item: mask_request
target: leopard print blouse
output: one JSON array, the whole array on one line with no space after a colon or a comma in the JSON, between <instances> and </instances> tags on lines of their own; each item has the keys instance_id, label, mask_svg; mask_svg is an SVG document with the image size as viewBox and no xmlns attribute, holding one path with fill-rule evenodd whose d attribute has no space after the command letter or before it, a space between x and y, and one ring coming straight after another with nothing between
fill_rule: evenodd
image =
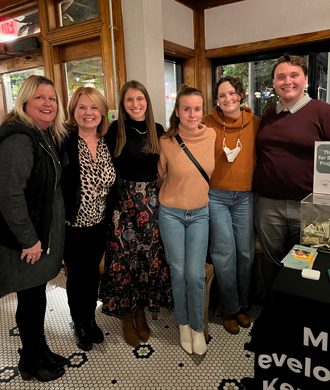
<instances>
[{"instance_id":1,"label":"leopard print blouse","mask_svg":"<svg viewBox=\"0 0 330 390\"><path fill-rule=\"evenodd\" d=\"M82 138L78 137L78 147L80 171L81 189L81 201L75 222L75 223L70 226L77 227L85 227L92 226L102 221L105 217L106 199L112 184L114 183L116 175L112 160L103 136L99 141L97 145L96 157L95 161L89 150L87 144Z\"/></svg>"}]
</instances>

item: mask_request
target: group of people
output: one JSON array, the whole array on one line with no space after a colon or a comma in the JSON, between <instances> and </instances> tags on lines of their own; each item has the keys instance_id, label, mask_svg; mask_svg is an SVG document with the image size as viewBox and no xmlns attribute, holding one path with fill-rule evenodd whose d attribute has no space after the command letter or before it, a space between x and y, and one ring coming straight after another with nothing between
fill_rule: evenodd
<instances>
[{"instance_id":1,"label":"group of people","mask_svg":"<svg viewBox=\"0 0 330 390\"><path fill-rule=\"evenodd\" d=\"M229 333L238 334L240 327L249 327L249 292L255 248L255 227L263 250L262 269L267 292L281 267L280 261L299 240L300 218L300 200L312 191L314 141L330 140L330 105L309 98L303 91L307 82L306 60L296 56L284 55L278 59L273 68L273 86L280 98L280 103L264 112L261 125L251 109L243 105L246 95L242 82L236 77L222 77L216 84L214 97L217 102L210 115L204 116L204 97L197 89L183 85L178 93L167 131L155 121L148 91L140 82L132 80L123 85L120 96L118 119L109 126L107 101L94 87L78 87L69 101L67 121L54 84L43 76L31 76L21 85L13 111L1 118L0 135L0 296L17 291L18 302L16 319L21 339L19 370L24 380L34 376L41 381L51 381L63 375L67 359L51 351L45 339L46 284L58 274L64 258L67 270L67 294L77 347L86 351L104 340L103 332L94 320L98 297L103 301L102 312L121 319L125 341L135 347L149 339L150 331L144 311L158 312L161 307L174 307L174 316L179 325L180 343L185 352L203 355L208 351L204 336L205 288L205 262L208 249L215 271L224 326ZM104 272L100 281L99 265L105 251Z\"/></svg>"}]
</instances>

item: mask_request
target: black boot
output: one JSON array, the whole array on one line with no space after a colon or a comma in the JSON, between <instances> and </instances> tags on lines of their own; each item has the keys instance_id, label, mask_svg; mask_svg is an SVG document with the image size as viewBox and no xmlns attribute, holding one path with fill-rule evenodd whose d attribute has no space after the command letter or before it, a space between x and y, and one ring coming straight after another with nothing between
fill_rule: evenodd
<instances>
[{"instance_id":1,"label":"black boot","mask_svg":"<svg viewBox=\"0 0 330 390\"><path fill-rule=\"evenodd\" d=\"M65 366L68 362L68 359L51 351L48 345L46 344L42 347L44 348L44 352L50 363L58 366L61 367Z\"/></svg>"},{"instance_id":2,"label":"black boot","mask_svg":"<svg viewBox=\"0 0 330 390\"><path fill-rule=\"evenodd\" d=\"M85 351L90 351L92 348L93 339L92 330L92 323L89 319L89 321L79 322L74 322L74 330L76 341L77 346L81 349Z\"/></svg>"},{"instance_id":3,"label":"black boot","mask_svg":"<svg viewBox=\"0 0 330 390\"><path fill-rule=\"evenodd\" d=\"M91 319L92 331L92 342L98 344L103 342L104 340L104 336L102 331L98 326L96 323L95 319L93 319L92 321Z\"/></svg>"},{"instance_id":4,"label":"black boot","mask_svg":"<svg viewBox=\"0 0 330 390\"><path fill-rule=\"evenodd\" d=\"M32 376L36 377L40 381L44 382L51 381L57 379L62 376L65 372L64 368L50 362L45 352L39 347L37 347L32 350L26 351L28 350L19 349L20 358L18 366L21 376L23 380L29 380Z\"/></svg>"}]
</instances>

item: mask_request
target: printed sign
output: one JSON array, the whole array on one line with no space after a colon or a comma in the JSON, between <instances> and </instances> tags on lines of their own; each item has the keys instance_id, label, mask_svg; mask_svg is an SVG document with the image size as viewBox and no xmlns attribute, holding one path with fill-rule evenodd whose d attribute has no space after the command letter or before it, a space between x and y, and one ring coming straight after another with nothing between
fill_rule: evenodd
<instances>
[{"instance_id":1,"label":"printed sign","mask_svg":"<svg viewBox=\"0 0 330 390\"><path fill-rule=\"evenodd\" d=\"M330 194L330 142L315 142L314 167L314 178L313 193L321 193Z\"/></svg>"}]
</instances>

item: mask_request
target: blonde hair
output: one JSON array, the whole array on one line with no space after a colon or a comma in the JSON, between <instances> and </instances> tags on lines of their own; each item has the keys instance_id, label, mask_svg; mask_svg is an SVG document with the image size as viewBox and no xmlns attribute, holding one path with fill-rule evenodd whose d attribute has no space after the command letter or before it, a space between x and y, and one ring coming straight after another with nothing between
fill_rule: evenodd
<instances>
[{"instance_id":1,"label":"blonde hair","mask_svg":"<svg viewBox=\"0 0 330 390\"><path fill-rule=\"evenodd\" d=\"M1 118L1 123L7 123L20 122L30 127L40 130L37 124L33 120L25 111L25 107L34 94L39 85L43 84L52 86L56 95L57 109L56 117L50 126L53 135L58 142L62 142L67 134L64 124L65 117L61 101L57 93L55 86L51 80L43 76L31 75L22 83L17 96L16 103L12 110Z\"/></svg>"},{"instance_id":2,"label":"blonde hair","mask_svg":"<svg viewBox=\"0 0 330 390\"><path fill-rule=\"evenodd\" d=\"M157 131L153 113L151 101L148 93L144 85L138 81L132 80L126 83L123 87L121 91L120 96L118 118L118 129L116 143L116 147L114 157L121 155L122 150L126 143L125 122L127 115L124 105L125 96L127 92L130 88L138 90L143 93L147 103L147 108L145 114L145 118L147 133L147 139L142 151L147 154L148 153L159 154L160 149Z\"/></svg>"},{"instance_id":3,"label":"blonde hair","mask_svg":"<svg viewBox=\"0 0 330 390\"><path fill-rule=\"evenodd\" d=\"M189 96L193 95L202 97L203 103L203 112L204 110L204 98L201 92L197 89L184 84L182 85L181 85L180 89L176 97L175 105L172 113L170 119L170 125L166 132L164 133L164 137L169 138L173 138L178 134L179 128L180 119L178 118L176 114L176 110L179 110L181 96Z\"/></svg>"},{"instance_id":4,"label":"blonde hair","mask_svg":"<svg viewBox=\"0 0 330 390\"><path fill-rule=\"evenodd\" d=\"M97 128L97 136L101 137L107 133L109 125L108 114L109 109L108 104L106 100L102 94L96 89L92 87L78 87L74 92L69 102L68 107L68 111L69 117L66 123L70 131L78 130L78 125L75 119L74 114L76 108L79 100L80 96L85 95L89 97L94 103L97 107L102 117L101 121Z\"/></svg>"}]
</instances>

